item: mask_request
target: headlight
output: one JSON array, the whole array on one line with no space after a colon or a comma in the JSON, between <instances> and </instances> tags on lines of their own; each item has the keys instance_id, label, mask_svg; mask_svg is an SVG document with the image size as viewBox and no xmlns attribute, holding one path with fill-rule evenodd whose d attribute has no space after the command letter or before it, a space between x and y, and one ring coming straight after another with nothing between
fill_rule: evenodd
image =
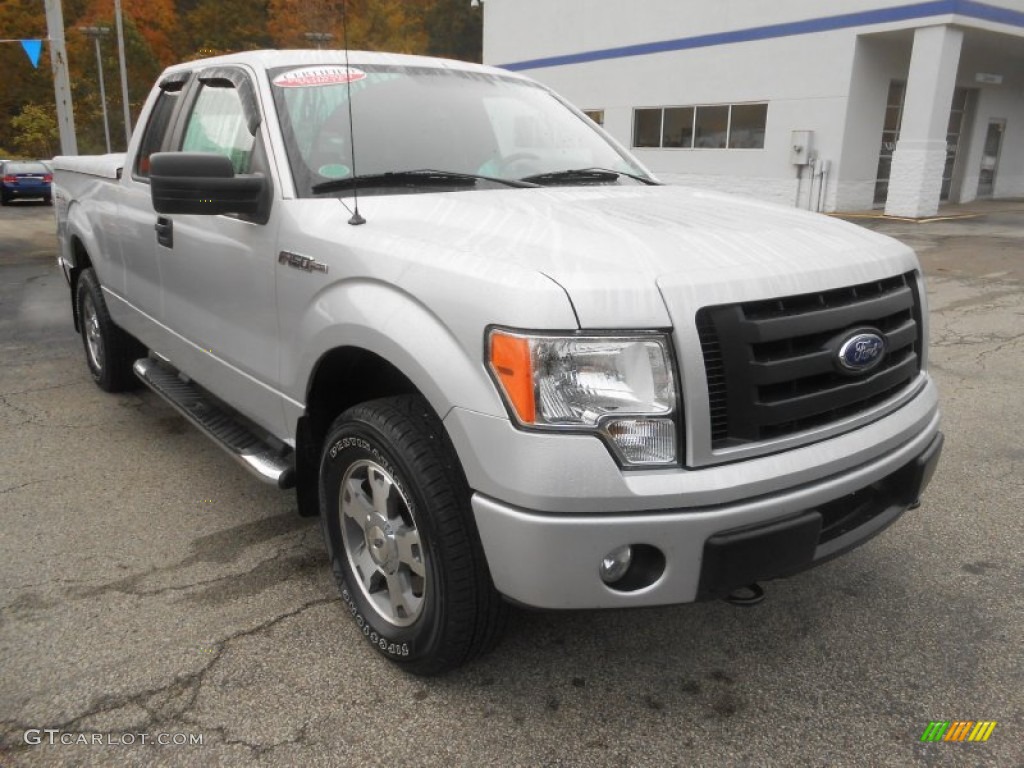
<instances>
[{"instance_id":1,"label":"headlight","mask_svg":"<svg viewBox=\"0 0 1024 768\"><path fill-rule=\"evenodd\" d=\"M677 398L668 339L658 334L599 336L573 335L528 335L493 329L489 337L489 364L507 403L521 425L528 427L594 432L602 435L625 463L633 465L665 465L678 463L676 430Z\"/></svg>"}]
</instances>

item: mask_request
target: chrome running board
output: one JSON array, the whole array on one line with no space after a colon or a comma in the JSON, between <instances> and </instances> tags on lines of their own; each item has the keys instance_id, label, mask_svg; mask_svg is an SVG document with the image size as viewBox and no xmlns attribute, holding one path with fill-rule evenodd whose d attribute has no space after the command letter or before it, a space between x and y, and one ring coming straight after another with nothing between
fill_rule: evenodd
<instances>
[{"instance_id":1,"label":"chrome running board","mask_svg":"<svg viewBox=\"0 0 1024 768\"><path fill-rule=\"evenodd\" d=\"M148 357L137 360L132 368L139 379L189 421L262 481L284 489L294 487L295 475L290 448L276 449L233 415L211 396L193 383L186 380L168 365Z\"/></svg>"}]
</instances>

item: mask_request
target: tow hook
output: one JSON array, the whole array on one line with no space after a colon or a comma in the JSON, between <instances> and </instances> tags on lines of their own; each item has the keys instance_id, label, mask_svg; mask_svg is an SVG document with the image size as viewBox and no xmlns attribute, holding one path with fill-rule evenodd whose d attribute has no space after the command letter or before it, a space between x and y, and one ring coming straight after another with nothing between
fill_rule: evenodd
<instances>
[{"instance_id":1,"label":"tow hook","mask_svg":"<svg viewBox=\"0 0 1024 768\"><path fill-rule=\"evenodd\" d=\"M724 598L725 601L736 606L750 607L761 603L765 598L765 590L757 583L755 582L750 584L736 589Z\"/></svg>"}]
</instances>

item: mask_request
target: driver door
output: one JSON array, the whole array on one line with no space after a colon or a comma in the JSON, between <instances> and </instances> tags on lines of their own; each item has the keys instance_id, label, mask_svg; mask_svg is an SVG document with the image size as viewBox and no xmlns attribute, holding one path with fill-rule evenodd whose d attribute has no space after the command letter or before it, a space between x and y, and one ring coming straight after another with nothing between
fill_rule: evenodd
<instances>
[{"instance_id":1,"label":"driver door","mask_svg":"<svg viewBox=\"0 0 1024 768\"><path fill-rule=\"evenodd\" d=\"M277 387L279 334L275 297L275 263L278 220L272 208L266 223L235 215L154 214L161 268L163 317L174 336L169 357L178 368L258 424L276 434L283 434L283 407ZM261 117L250 74L240 68L222 67L200 72L188 95L187 118L176 127L175 149L187 152L220 152L230 157L236 173L262 173L270 179Z\"/></svg>"}]
</instances>

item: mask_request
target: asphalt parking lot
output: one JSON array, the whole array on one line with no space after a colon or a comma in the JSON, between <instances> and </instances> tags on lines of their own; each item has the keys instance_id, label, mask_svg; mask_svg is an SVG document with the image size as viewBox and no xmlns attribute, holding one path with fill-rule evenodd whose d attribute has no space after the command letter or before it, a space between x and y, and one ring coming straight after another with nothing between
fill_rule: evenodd
<instances>
[{"instance_id":1,"label":"asphalt parking lot","mask_svg":"<svg viewBox=\"0 0 1024 768\"><path fill-rule=\"evenodd\" d=\"M859 223L898 236L918 249L931 283L931 368L942 393L946 444L941 466L921 506L857 551L808 573L767 585L768 599L756 608L737 608L721 602L628 612L516 613L503 645L469 667L439 679L410 678L373 653L345 614L329 573L317 522L296 517L294 496L262 486L149 392L105 395L90 381L55 257L52 208L24 203L0 211L0 765L531 766L1024 766L1024 447L1024 203L975 205L975 217L925 223L859 219ZM921 733L934 720L997 721L986 743L920 743Z\"/></svg>"}]
</instances>

